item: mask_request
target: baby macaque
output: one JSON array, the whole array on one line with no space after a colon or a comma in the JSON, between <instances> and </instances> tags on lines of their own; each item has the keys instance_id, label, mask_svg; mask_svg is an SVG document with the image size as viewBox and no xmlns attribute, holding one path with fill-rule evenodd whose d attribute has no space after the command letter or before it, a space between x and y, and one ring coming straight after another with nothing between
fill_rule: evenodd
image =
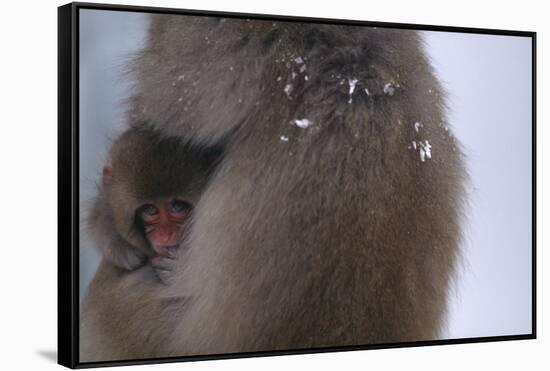
<instances>
[{"instance_id":1,"label":"baby macaque","mask_svg":"<svg viewBox=\"0 0 550 371\"><path fill-rule=\"evenodd\" d=\"M207 151L184 143L179 139L162 137L153 131L145 129L130 129L121 135L113 144L110 150L108 164L104 166L101 185L89 215L89 229L103 258L122 269L131 270L150 262L161 280L165 281L166 275L171 269L175 257L174 249L178 248L185 236L193 208L207 182L209 173L220 151L211 150Z\"/></svg>"}]
</instances>

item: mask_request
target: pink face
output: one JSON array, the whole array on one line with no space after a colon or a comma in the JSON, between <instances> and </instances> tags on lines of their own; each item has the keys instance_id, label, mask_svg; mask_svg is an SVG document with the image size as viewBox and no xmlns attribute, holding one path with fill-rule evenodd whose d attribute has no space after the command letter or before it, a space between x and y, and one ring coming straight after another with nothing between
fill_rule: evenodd
<instances>
[{"instance_id":1,"label":"pink face","mask_svg":"<svg viewBox=\"0 0 550 371\"><path fill-rule=\"evenodd\" d=\"M192 206L188 203L177 199L172 199L168 200L161 200L157 202L146 204L139 208L137 212L137 216L142 222L146 236L156 254L163 256L169 256L168 248L177 246L183 236L183 229L191 211Z\"/></svg>"}]
</instances>

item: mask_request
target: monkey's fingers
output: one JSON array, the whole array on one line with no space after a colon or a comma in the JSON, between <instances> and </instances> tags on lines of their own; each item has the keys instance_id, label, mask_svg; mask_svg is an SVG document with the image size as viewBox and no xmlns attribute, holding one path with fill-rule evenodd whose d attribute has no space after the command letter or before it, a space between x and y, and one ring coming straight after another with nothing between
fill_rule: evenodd
<instances>
[{"instance_id":1,"label":"monkey's fingers","mask_svg":"<svg viewBox=\"0 0 550 371\"><path fill-rule=\"evenodd\" d=\"M175 267L175 259L164 256L157 255L151 259L151 264L160 280L165 284L169 284L172 276L172 272Z\"/></svg>"},{"instance_id":2,"label":"monkey's fingers","mask_svg":"<svg viewBox=\"0 0 550 371\"><path fill-rule=\"evenodd\" d=\"M114 246L107 249L104 256L110 262L119 267L129 271L136 269L145 263L146 257L138 252L134 248L126 245L125 243L118 245Z\"/></svg>"},{"instance_id":3,"label":"monkey's fingers","mask_svg":"<svg viewBox=\"0 0 550 371\"><path fill-rule=\"evenodd\" d=\"M167 254L166 257L170 259L177 259L177 252L178 246L169 246L171 247L167 247L166 250Z\"/></svg>"},{"instance_id":4,"label":"monkey's fingers","mask_svg":"<svg viewBox=\"0 0 550 371\"><path fill-rule=\"evenodd\" d=\"M155 253L159 256L171 259L176 259L176 252L177 246L159 246L153 245L153 249Z\"/></svg>"}]
</instances>

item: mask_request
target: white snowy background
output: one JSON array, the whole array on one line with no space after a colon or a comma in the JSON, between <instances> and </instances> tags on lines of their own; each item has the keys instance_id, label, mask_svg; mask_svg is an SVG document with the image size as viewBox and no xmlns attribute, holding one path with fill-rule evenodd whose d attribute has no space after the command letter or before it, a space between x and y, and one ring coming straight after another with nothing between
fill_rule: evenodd
<instances>
[{"instance_id":1,"label":"white snowy background","mask_svg":"<svg viewBox=\"0 0 550 371\"><path fill-rule=\"evenodd\" d=\"M531 332L531 44L528 38L440 32L424 32L427 50L450 98L449 122L465 149L471 181L470 192L470 207L467 218L463 248L465 257L451 300L445 338L522 334ZM129 92L130 83L123 74L125 61L142 46L145 35L146 18L138 13L83 10L80 21L80 196L82 212L94 194L109 143L124 126L122 102ZM97 266L98 258L85 231L81 228L80 292L84 292ZM432 149L433 156L437 156L437 149Z\"/></svg>"}]
</instances>

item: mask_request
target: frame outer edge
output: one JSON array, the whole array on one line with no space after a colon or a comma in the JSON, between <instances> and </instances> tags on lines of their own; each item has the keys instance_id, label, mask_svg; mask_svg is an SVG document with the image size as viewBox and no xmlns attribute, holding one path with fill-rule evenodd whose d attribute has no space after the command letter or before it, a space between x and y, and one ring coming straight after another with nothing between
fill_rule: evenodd
<instances>
[{"instance_id":1,"label":"frame outer edge","mask_svg":"<svg viewBox=\"0 0 550 371\"><path fill-rule=\"evenodd\" d=\"M537 173L536 138L537 105L536 62L537 32L525 31L463 27L348 20L216 11L211 11L79 2L74 2L58 7L58 363L69 368L88 368L131 365L157 364L179 362L306 354L363 350L409 348L424 346L467 344L507 341L530 340L537 338L537 244L536 185ZM432 340L397 343L362 345L245 353L216 354L144 359L128 359L79 363L79 253L78 249L79 223L78 179L79 143L79 105L79 72L78 9L84 9L222 17L277 20L294 22L373 26L391 28L511 36L529 37L532 41L532 182L532 304L532 331L527 334Z\"/></svg>"},{"instance_id":2,"label":"frame outer edge","mask_svg":"<svg viewBox=\"0 0 550 371\"><path fill-rule=\"evenodd\" d=\"M75 105L74 97L75 71L74 67L75 57L75 36L74 32L75 22L75 8L72 3L58 7L58 231L58 296L58 331L57 335L58 353L57 363L71 369L77 366L78 352L78 344L76 323L77 307L75 307L75 288L78 284L78 278L75 274L76 269L75 265L74 224L79 221L73 217L74 194L73 190L74 184L73 180L74 124Z\"/></svg>"}]
</instances>

